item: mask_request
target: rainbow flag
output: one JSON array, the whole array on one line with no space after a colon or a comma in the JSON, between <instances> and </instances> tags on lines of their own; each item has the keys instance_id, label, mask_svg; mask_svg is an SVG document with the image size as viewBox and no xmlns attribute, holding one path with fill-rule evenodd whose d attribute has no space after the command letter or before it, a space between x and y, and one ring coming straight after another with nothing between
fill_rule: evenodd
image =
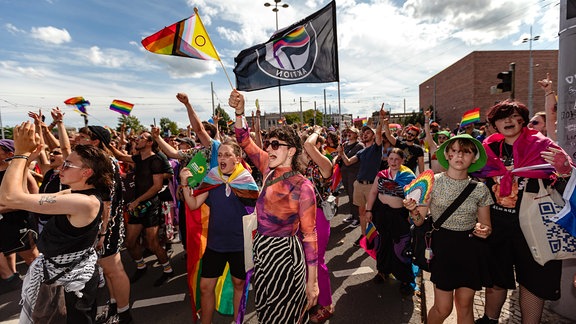
<instances>
[{"instance_id":1,"label":"rainbow flag","mask_svg":"<svg viewBox=\"0 0 576 324\"><path fill-rule=\"evenodd\" d=\"M277 121L279 125L285 124L284 123L283 119L280 119Z\"/></svg>"},{"instance_id":2,"label":"rainbow flag","mask_svg":"<svg viewBox=\"0 0 576 324\"><path fill-rule=\"evenodd\" d=\"M134 104L119 100L113 100L112 104L110 106L110 110L112 110L124 115L130 115L131 112L134 105Z\"/></svg>"},{"instance_id":3,"label":"rainbow flag","mask_svg":"<svg viewBox=\"0 0 576 324\"><path fill-rule=\"evenodd\" d=\"M73 97L66 100L63 102L67 105L75 106L78 111L82 114L87 114L86 106L90 105L90 102L84 99L84 98L80 96L78 97Z\"/></svg>"},{"instance_id":4,"label":"rainbow flag","mask_svg":"<svg viewBox=\"0 0 576 324\"><path fill-rule=\"evenodd\" d=\"M466 111L463 116L460 125L461 128L467 125L475 123L480 122L480 108L473 108L473 109Z\"/></svg>"},{"instance_id":5,"label":"rainbow flag","mask_svg":"<svg viewBox=\"0 0 576 324\"><path fill-rule=\"evenodd\" d=\"M199 208L191 211L185 203L186 212L187 260L188 284L191 297L191 303L193 315L193 322L196 323L201 309L200 296L201 298L200 288L200 284L202 264L202 257L207 245L208 225L210 208L204 204ZM234 311L233 300L233 286L228 263L223 276L219 277L216 288L216 310L223 315L233 315Z\"/></svg>"},{"instance_id":6,"label":"rainbow flag","mask_svg":"<svg viewBox=\"0 0 576 324\"><path fill-rule=\"evenodd\" d=\"M149 51L157 54L179 56L204 60L215 60L220 61L220 58L199 16L197 9L195 8L195 14L188 18L166 27L152 35L145 38L141 41L142 45Z\"/></svg>"}]
</instances>

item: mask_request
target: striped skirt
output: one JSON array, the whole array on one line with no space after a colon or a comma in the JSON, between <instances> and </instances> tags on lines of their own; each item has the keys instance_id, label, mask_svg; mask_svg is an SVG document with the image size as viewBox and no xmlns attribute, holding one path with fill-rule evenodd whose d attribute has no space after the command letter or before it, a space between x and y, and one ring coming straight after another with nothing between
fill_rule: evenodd
<instances>
[{"instance_id":1,"label":"striped skirt","mask_svg":"<svg viewBox=\"0 0 576 324\"><path fill-rule=\"evenodd\" d=\"M254 256L254 285L256 310L259 323L297 324L302 323L308 323L309 319L306 309L307 304L306 289L306 269L304 252L300 241L296 236L286 237L271 237L256 233L253 246Z\"/></svg>"}]
</instances>

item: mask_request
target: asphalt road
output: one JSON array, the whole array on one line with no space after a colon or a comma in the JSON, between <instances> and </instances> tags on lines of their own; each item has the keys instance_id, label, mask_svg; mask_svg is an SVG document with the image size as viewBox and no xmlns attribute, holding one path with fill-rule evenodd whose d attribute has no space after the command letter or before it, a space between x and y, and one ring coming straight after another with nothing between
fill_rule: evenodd
<instances>
[{"instance_id":1,"label":"asphalt road","mask_svg":"<svg viewBox=\"0 0 576 324\"><path fill-rule=\"evenodd\" d=\"M341 221L349 215L347 209L341 206L339 214L331 220L331 235L326 255L327 265L332 273L331 280L335 310L335 314L327 323L335 324L362 323L421 323L420 296L402 297L399 291L400 282L392 279L378 285L371 281L375 274L375 260L370 257L360 248L352 244L360 236L360 228L352 228ZM154 280L161 275L161 270L153 256L146 258L149 268L147 274L131 287L131 297L132 315L136 324L151 323L192 323L192 314L186 278L186 267L184 254L180 244L173 244L172 264L177 275L161 287L153 287ZM0 323L17 323L20 308L18 304L20 297L20 290L0 295ZM253 300L251 297L248 302L245 323L257 323ZM124 250L123 259L127 273L131 275L136 268ZM234 318L215 314L213 324L232 323ZM101 289L100 306L104 303L107 294L105 289ZM19 263L18 269L22 275L26 272L26 266ZM340 205L347 201L347 195L340 198Z\"/></svg>"}]
</instances>

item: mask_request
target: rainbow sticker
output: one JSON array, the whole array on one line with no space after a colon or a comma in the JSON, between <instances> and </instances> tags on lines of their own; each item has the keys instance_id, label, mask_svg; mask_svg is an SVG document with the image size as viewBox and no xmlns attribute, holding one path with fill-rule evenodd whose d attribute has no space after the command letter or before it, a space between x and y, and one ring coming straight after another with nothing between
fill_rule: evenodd
<instances>
[{"instance_id":1,"label":"rainbow sticker","mask_svg":"<svg viewBox=\"0 0 576 324\"><path fill-rule=\"evenodd\" d=\"M431 170L426 170L420 174L417 178L404 187L405 197L414 199L420 205L426 205L430 200L430 196L434 183L434 172Z\"/></svg>"}]
</instances>

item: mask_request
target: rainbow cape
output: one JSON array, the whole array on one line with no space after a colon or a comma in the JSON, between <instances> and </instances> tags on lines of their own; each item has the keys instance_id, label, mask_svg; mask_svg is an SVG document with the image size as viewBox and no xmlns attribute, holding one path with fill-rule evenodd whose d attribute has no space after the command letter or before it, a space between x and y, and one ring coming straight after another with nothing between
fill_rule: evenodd
<instances>
[{"instance_id":1,"label":"rainbow cape","mask_svg":"<svg viewBox=\"0 0 576 324\"><path fill-rule=\"evenodd\" d=\"M162 29L154 34L145 38L141 41L142 45L149 51L157 54L179 56L204 60L215 60L220 61L220 58L199 16L197 9L195 8L195 14L188 18L180 21Z\"/></svg>"},{"instance_id":2,"label":"rainbow cape","mask_svg":"<svg viewBox=\"0 0 576 324\"><path fill-rule=\"evenodd\" d=\"M466 111L463 116L460 125L461 128L467 125L475 123L480 122L480 108L473 108L473 109Z\"/></svg>"},{"instance_id":3,"label":"rainbow cape","mask_svg":"<svg viewBox=\"0 0 576 324\"><path fill-rule=\"evenodd\" d=\"M75 106L78 111L82 114L87 114L86 106L90 105L90 102L84 99L84 98L80 96L78 97L73 97L66 100L63 102L67 105Z\"/></svg>"},{"instance_id":4,"label":"rainbow cape","mask_svg":"<svg viewBox=\"0 0 576 324\"><path fill-rule=\"evenodd\" d=\"M110 110L112 110L124 115L130 115L131 112L134 105L134 104L119 100L113 100L113 101L110 106Z\"/></svg>"}]
</instances>

